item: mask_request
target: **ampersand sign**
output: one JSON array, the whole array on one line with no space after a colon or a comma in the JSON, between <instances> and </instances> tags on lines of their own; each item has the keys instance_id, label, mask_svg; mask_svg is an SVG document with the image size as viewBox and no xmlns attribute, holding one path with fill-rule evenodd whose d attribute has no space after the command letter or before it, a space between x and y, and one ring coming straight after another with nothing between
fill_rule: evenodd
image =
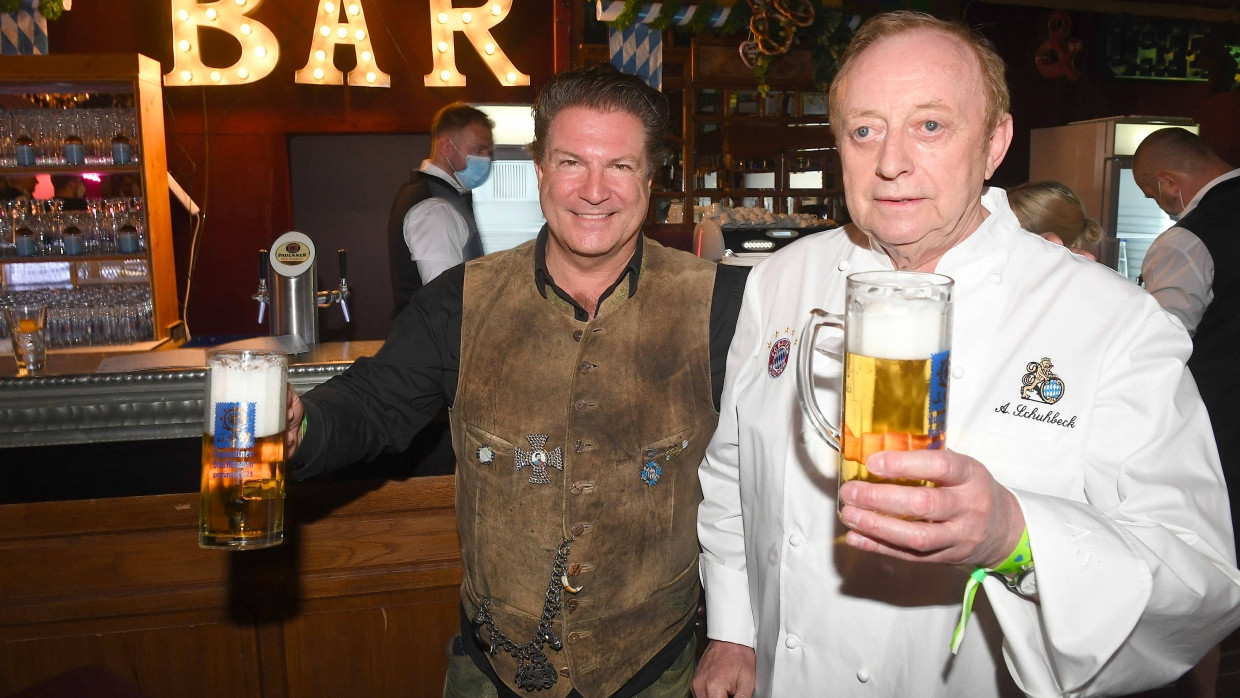
<instances>
[{"instance_id":1,"label":"ampersand sign","mask_svg":"<svg viewBox=\"0 0 1240 698\"><path fill-rule=\"evenodd\" d=\"M1038 71L1045 77L1049 79L1064 77L1071 81L1077 80L1080 73L1074 64L1076 55L1082 48L1082 41L1070 38L1071 20L1067 13L1062 11L1055 11L1050 14L1048 21L1049 36L1039 47L1036 54L1035 61Z\"/></svg>"}]
</instances>

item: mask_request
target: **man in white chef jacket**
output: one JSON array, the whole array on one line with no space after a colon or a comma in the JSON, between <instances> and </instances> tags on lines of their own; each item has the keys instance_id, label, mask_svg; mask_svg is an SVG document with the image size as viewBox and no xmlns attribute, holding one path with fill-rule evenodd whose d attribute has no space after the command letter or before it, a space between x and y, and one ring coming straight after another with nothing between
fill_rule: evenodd
<instances>
[{"instance_id":1,"label":"man in white chef jacket","mask_svg":"<svg viewBox=\"0 0 1240 698\"><path fill-rule=\"evenodd\" d=\"M700 470L704 495L699 520L709 644L693 684L696 696L891 696L1122 695L1172 682L1240 622L1240 571L1236 570L1227 498L1208 418L1186 364L1192 345L1180 326L1146 293L1112 271L1020 229L1002 190L983 187L1008 149L1013 132L1002 62L988 43L961 27L916 12L877 15L858 31L830 90L830 112L842 160L847 201L854 224L798 241L757 266L750 277L729 357L720 423ZM842 523L836 516L836 455L807 428L797 405L795 374L777 347L785 337L794 345L811 308L842 314L847 274L891 268L937 272L954 278L954 324L946 450L876 453L865 465L880 477L935 481L935 489L851 481L840 490ZM957 655L949 650L970 573L1005 562L1025 539L1033 564L1010 578L985 573ZM1021 387L1030 362L1053 372L1063 388L1052 404ZM824 404L839 397L821 389Z\"/></svg>"}]
</instances>

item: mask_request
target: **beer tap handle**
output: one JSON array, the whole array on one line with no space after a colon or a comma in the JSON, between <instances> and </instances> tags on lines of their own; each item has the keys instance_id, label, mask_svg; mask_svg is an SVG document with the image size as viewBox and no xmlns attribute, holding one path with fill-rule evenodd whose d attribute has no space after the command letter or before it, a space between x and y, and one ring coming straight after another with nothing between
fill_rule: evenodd
<instances>
[{"instance_id":1,"label":"beer tap handle","mask_svg":"<svg viewBox=\"0 0 1240 698\"><path fill-rule=\"evenodd\" d=\"M343 249L338 249L338 264L340 281L339 284L339 295L340 303L345 320L351 323L350 315L347 301L349 293L347 282L347 250Z\"/></svg>"},{"instance_id":2,"label":"beer tap handle","mask_svg":"<svg viewBox=\"0 0 1240 698\"><path fill-rule=\"evenodd\" d=\"M259 303L258 323L262 324L268 303L269 293L267 286L268 249L260 249L258 255L258 268L259 288L254 297Z\"/></svg>"}]
</instances>

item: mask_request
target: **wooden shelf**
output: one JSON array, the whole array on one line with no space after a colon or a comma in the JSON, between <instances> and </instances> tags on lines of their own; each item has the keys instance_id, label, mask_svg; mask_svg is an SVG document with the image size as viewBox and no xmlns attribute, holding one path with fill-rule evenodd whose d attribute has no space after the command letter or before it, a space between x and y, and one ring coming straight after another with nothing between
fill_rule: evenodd
<instances>
[{"instance_id":1,"label":"wooden shelf","mask_svg":"<svg viewBox=\"0 0 1240 698\"><path fill-rule=\"evenodd\" d=\"M8 106L21 100L23 109L41 108L21 95L28 94L87 94L120 96L125 103L132 101L132 109L137 131L134 143L139 160L130 165L90 164L0 168L0 175L61 174L97 173L104 174L137 175L141 178L141 205L147 249L141 254L10 257L0 258L0 264L63 262L72 263L147 260L147 280L151 288L155 340L162 340L182 332L180 319L171 225L162 95L162 71L159 61L140 54L58 54L35 56L0 56L0 94Z\"/></svg>"}]
</instances>

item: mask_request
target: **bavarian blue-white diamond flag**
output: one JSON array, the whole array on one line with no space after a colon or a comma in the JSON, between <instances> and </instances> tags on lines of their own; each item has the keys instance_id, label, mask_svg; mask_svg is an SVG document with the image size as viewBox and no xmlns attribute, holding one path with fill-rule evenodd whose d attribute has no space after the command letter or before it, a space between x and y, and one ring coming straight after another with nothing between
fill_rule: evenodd
<instances>
[{"instance_id":1,"label":"bavarian blue-white diamond flag","mask_svg":"<svg viewBox=\"0 0 1240 698\"><path fill-rule=\"evenodd\" d=\"M661 90L662 78L662 31L653 30L643 23L638 22L623 30L609 28L609 45L611 57L611 63L623 72L639 76L653 88Z\"/></svg>"},{"instance_id":2,"label":"bavarian blue-white diamond flag","mask_svg":"<svg viewBox=\"0 0 1240 698\"><path fill-rule=\"evenodd\" d=\"M46 21L42 15L26 8L17 12L0 12L0 55L39 55L48 53L48 43Z\"/></svg>"}]
</instances>

